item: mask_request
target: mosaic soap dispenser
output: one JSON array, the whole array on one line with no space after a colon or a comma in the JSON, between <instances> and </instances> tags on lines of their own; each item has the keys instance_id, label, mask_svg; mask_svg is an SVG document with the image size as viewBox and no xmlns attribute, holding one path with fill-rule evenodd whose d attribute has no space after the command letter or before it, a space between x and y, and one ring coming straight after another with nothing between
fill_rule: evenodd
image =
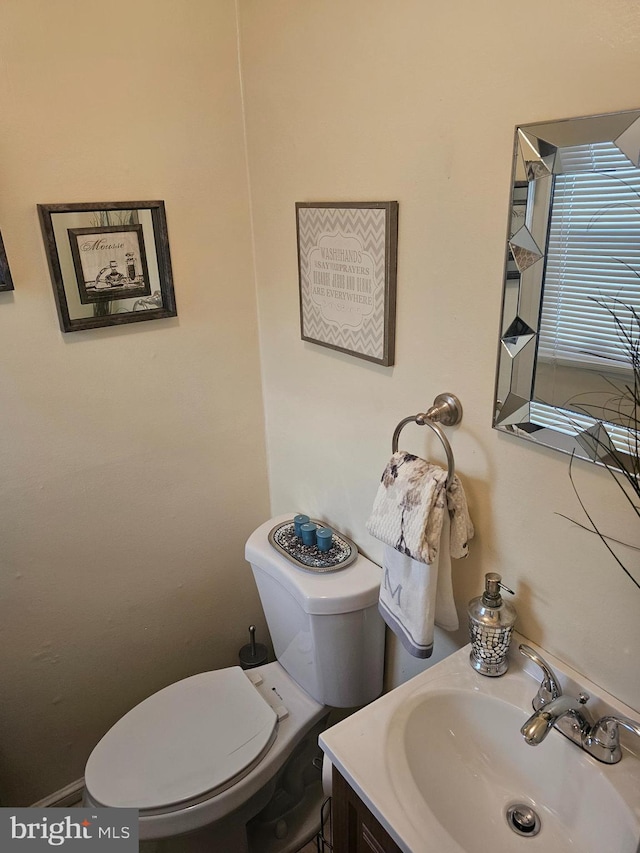
<instances>
[{"instance_id":1,"label":"mosaic soap dispenser","mask_svg":"<svg viewBox=\"0 0 640 853\"><path fill-rule=\"evenodd\" d=\"M512 590L501 583L501 575L488 572L485 576L485 589L484 594L471 600L468 607L469 623L469 633L472 646L470 656L471 666L482 675L494 677L503 675L508 670L508 652L514 625L517 615L514 607L502 599L500 588L514 595Z\"/></svg>"}]
</instances>

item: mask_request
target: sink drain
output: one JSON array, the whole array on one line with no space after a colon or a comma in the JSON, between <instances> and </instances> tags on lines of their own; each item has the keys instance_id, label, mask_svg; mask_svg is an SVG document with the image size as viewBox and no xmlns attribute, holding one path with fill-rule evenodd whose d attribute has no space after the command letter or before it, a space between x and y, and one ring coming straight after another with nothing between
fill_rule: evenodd
<instances>
[{"instance_id":1,"label":"sink drain","mask_svg":"<svg viewBox=\"0 0 640 853\"><path fill-rule=\"evenodd\" d=\"M528 804L516 803L509 807L506 813L507 822L512 830L518 835L528 837L532 837L538 834L541 828L541 822L539 816Z\"/></svg>"}]
</instances>

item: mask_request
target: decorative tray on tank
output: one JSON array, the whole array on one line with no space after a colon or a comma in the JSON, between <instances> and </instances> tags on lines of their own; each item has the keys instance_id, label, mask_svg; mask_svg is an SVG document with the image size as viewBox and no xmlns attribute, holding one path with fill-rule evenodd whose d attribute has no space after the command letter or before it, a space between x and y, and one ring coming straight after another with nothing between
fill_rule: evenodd
<instances>
[{"instance_id":1,"label":"decorative tray on tank","mask_svg":"<svg viewBox=\"0 0 640 853\"><path fill-rule=\"evenodd\" d=\"M333 530L332 544L328 551L322 551L316 546L306 546L295 534L293 520L279 524L270 531L268 538L271 545L297 567L307 571L319 573L326 573L338 571L350 565L358 556L357 546L347 537ZM324 526L322 522L312 519L320 527Z\"/></svg>"}]
</instances>

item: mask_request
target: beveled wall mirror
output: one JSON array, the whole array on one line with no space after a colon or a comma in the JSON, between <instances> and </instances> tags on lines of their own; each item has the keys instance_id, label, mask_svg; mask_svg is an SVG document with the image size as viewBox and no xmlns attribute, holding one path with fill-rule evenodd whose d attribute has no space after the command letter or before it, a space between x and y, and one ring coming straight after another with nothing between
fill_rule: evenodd
<instances>
[{"instance_id":1,"label":"beveled wall mirror","mask_svg":"<svg viewBox=\"0 0 640 853\"><path fill-rule=\"evenodd\" d=\"M640 110L516 127L512 193L495 395L494 427L534 442L614 467L626 467L629 454L637 455L637 386L640 319Z\"/></svg>"}]
</instances>

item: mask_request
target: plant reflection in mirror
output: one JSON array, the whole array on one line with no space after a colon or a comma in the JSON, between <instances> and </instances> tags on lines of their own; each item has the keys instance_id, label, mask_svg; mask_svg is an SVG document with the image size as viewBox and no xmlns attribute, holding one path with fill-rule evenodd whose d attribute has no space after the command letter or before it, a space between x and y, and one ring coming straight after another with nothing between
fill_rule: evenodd
<instances>
[{"instance_id":1,"label":"plant reflection in mirror","mask_svg":"<svg viewBox=\"0 0 640 853\"><path fill-rule=\"evenodd\" d=\"M624 452L609 437L605 431L592 433L591 440L596 449L597 457L613 478L630 510L640 519L640 317L635 308L616 298L608 301L594 300L611 315L625 356L624 362L632 371L628 380L616 381L610 378L606 379L613 392L603 412L617 415L618 423L625 423L629 431L629 443ZM616 543L635 550L640 550L637 546L617 540L602 533L593 519L580 495L573 476L574 455L572 452L569 467L569 476L574 492L590 526L586 526L562 514L558 514L575 524L597 535L614 559L633 583L640 589L640 582L634 577L614 550L610 543ZM579 407L589 415L589 405Z\"/></svg>"}]
</instances>

